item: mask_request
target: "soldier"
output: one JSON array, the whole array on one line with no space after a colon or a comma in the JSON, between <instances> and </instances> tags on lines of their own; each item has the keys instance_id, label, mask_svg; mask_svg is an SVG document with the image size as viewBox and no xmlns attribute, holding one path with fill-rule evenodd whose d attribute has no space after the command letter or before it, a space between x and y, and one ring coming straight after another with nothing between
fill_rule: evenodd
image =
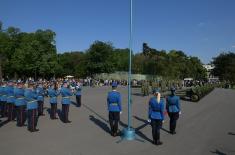
<instances>
[{"instance_id":1,"label":"soldier","mask_svg":"<svg viewBox=\"0 0 235 155\"><path fill-rule=\"evenodd\" d=\"M7 96L5 90L5 86L6 88L5 82L2 82L0 86L0 97L1 111L1 117L5 117L6 115L6 106Z\"/></svg>"},{"instance_id":2,"label":"soldier","mask_svg":"<svg viewBox=\"0 0 235 155\"><path fill-rule=\"evenodd\" d=\"M36 129L37 124L38 120L38 116L37 111L38 107L37 96L36 91L34 89L34 84L29 82L27 90L26 88L24 94L26 101L27 106L27 110L28 130L31 132L35 132L40 130L38 129Z\"/></svg>"},{"instance_id":3,"label":"soldier","mask_svg":"<svg viewBox=\"0 0 235 155\"><path fill-rule=\"evenodd\" d=\"M16 111L17 125L18 126L20 127L24 125L26 118L26 103L24 97L24 93L23 84L22 82L18 82L17 85L17 86L14 90L14 94L16 99L15 100Z\"/></svg>"},{"instance_id":4,"label":"soldier","mask_svg":"<svg viewBox=\"0 0 235 155\"><path fill-rule=\"evenodd\" d=\"M44 106L44 91L43 86L41 82L39 82L39 84L37 88L36 89L37 96L38 108L38 115L40 116L44 116L43 112Z\"/></svg>"},{"instance_id":5,"label":"soldier","mask_svg":"<svg viewBox=\"0 0 235 155\"><path fill-rule=\"evenodd\" d=\"M148 118L149 116L148 122L151 122L152 130L153 144L157 145L161 145L163 143L160 140L160 130L164 121L164 101L165 100L161 99L161 95L158 89L156 89L152 92L154 93L154 97L152 97L149 101L149 105Z\"/></svg>"},{"instance_id":6,"label":"soldier","mask_svg":"<svg viewBox=\"0 0 235 155\"><path fill-rule=\"evenodd\" d=\"M143 96L148 96L149 95L148 92L148 85L147 81L143 81L142 84L142 90Z\"/></svg>"},{"instance_id":7,"label":"soldier","mask_svg":"<svg viewBox=\"0 0 235 155\"><path fill-rule=\"evenodd\" d=\"M77 107L81 107L81 88L82 90L81 86L82 87L80 83L78 82L76 86L76 91L77 89L76 94Z\"/></svg>"},{"instance_id":8,"label":"soldier","mask_svg":"<svg viewBox=\"0 0 235 155\"><path fill-rule=\"evenodd\" d=\"M60 91L60 92L62 96L62 102L61 100L62 106L62 119L64 123L70 123L72 122L68 120L69 106L71 101L70 100L70 96L72 96L73 95L71 91L68 87L68 86L67 82L64 82L63 86Z\"/></svg>"},{"instance_id":9,"label":"soldier","mask_svg":"<svg viewBox=\"0 0 235 155\"><path fill-rule=\"evenodd\" d=\"M8 85L5 89L7 96L7 111L8 121L11 121L15 119L15 106L14 101L15 103L14 90L14 85L13 81L9 81L8 84Z\"/></svg>"},{"instance_id":10,"label":"soldier","mask_svg":"<svg viewBox=\"0 0 235 155\"><path fill-rule=\"evenodd\" d=\"M176 134L175 130L176 128L176 124L179 117L179 114L181 114L181 109L180 104L179 97L175 95L175 88L172 87L171 90L171 95L167 97L166 102L166 109L170 118L170 133L172 134Z\"/></svg>"},{"instance_id":11,"label":"soldier","mask_svg":"<svg viewBox=\"0 0 235 155\"><path fill-rule=\"evenodd\" d=\"M59 93L57 89L56 83L52 84L51 84L50 88L48 90L48 94L50 98L51 109L50 114L50 118L53 119L59 119L56 117L57 105L57 97L59 94Z\"/></svg>"},{"instance_id":12,"label":"soldier","mask_svg":"<svg viewBox=\"0 0 235 155\"><path fill-rule=\"evenodd\" d=\"M112 84L112 91L108 93L107 99L107 103L109 114L109 120L111 131L111 135L115 137L116 136L117 136L118 127L118 123L120 119L120 115L122 111L121 100L121 94L116 90L117 88L117 84L118 83L114 82Z\"/></svg>"}]
</instances>

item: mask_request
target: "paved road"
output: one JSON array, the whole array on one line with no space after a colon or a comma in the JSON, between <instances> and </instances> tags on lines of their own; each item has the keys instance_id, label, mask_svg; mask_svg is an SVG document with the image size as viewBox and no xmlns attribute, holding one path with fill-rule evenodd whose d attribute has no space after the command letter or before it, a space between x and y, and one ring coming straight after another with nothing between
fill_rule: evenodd
<instances>
[{"instance_id":1,"label":"paved road","mask_svg":"<svg viewBox=\"0 0 235 155\"><path fill-rule=\"evenodd\" d=\"M121 141L119 144L120 137L113 138L109 134L109 129L107 121L106 102L106 95L109 90L106 86L101 88L84 88L82 100L83 105L80 109L71 104L70 113L70 120L73 122L69 124L64 124L59 120L50 120L47 111L46 116L40 117L38 126L40 131L35 133L31 133L27 131L26 127L16 127L16 122L12 122L5 124L0 127L0 155L50 155L54 154L61 155L92 155L96 154L101 155L117 155L134 154L139 155L146 154L150 155L157 154L173 154L177 155L182 154L190 154L196 155L201 154L210 155L228 155L235 154L235 102L232 100L235 95L235 90L215 89L214 91L197 103L182 101L182 114L178 123L177 130L177 134L173 136L168 133L169 120L167 117L161 132L161 140L165 143L161 146L154 146L151 142L151 127L146 123L147 115L147 102L149 98L140 96L137 89L133 89L133 116L132 123L136 130L137 137L142 141ZM127 121L127 89L123 87L118 88L123 95L123 113L121 116L121 123L120 130L124 127ZM46 107L49 107L47 103Z\"/></svg>"}]
</instances>

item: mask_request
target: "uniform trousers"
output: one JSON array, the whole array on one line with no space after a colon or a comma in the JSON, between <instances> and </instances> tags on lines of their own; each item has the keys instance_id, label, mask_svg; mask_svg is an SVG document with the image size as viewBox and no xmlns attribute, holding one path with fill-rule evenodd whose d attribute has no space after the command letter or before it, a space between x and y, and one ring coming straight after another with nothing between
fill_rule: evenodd
<instances>
[{"instance_id":1,"label":"uniform trousers","mask_svg":"<svg viewBox=\"0 0 235 155\"><path fill-rule=\"evenodd\" d=\"M109 121L111 130L111 134L117 134L118 128L118 123L120 119L120 112L116 112L110 111L109 114Z\"/></svg>"},{"instance_id":2,"label":"uniform trousers","mask_svg":"<svg viewBox=\"0 0 235 155\"><path fill-rule=\"evenodd\" d=\"M160 140L160 130L162 127L162 120L158 119L152 119L154 118L151 119L152 133L153 141L155 142L159 142Z\"/></svg>"},{"instance_id":3,"label":"uniform trousers","mask_svg":"<svg viewBox=\"0 0 235 155\"><path fill-rule=\"evenodd\" d=\"M7 113L8 121L11 121L15 119L16 113L15 107L14 103L7 103Z\"/></svg>"},{"instance_id":4,"label":"uniform trousers","mask_svg":"<svg viewBox=\"0 0 235 155\"><path fill-rule=\"evenodd\" d=\"M51 103L51 107L50 116L51 119L56 119L57 105L57 103Z\"/></svg>"},{"instance_id":5,"label":"uniform trousers","mask_svg":"<svg viewBox=\"0 0 235 155\"><path fill-rule=\"evenodd\" d=\"M62 104L62 118L64 123L68 123L71 121L68 120L69 108L69 104Z\"/></svg>"},{"instance_id":6,"label":"uniform trousers","mask_svg":"<svg viewBox=\"0 0 235 155\"><path fill-rule=\"evenodd\" d=\"M76 95L77 106L80 107L81 107L81 95Z\"/></svg>"},{"instance_id":7,"label":"uniform trousers","mask_svg":"<svg viewBox=\"0 0 235 155\"><path fill-rule=\"evenodd\" d=\"M38 116L45 115L43 114L44 102L42 101L38 101Z\"/></svg>"},{"instance_id":8,"label":"uniform trousers","mask_svg":"<svg viewBox=\"0 0 235 155\"><path fill-rule=\"evenodd\" d=\"M28 111L27 109L27 114L28 126L28 130L32 132L36 131L37 129L36 128L38 120L38 118L37 109L29 109Z\"/></svg>"},{"instance_id":9,"label":"uniform trousers","mask_svg":"<svg viewBox=\"0 0 235 155\"><path fill-rule=\"evenodd\" d=\"M168 112L168 114L170 118L170 132L173 132L171 133L175 132L177 121L179 117L179 112Z\"/></svg>"},{"instance_id":10,"label":"uniform trousers","mask_svg":"<svg viewBox=\"0 0 235 155\"><path fill-rule=\"evenodd\" d=\"M24 105L20 105L22 106L16 106L16 111L17 125L18 126L20 127L23 126L26 120L26 106Z\"/></svg>"},{"instance_id":11,"label":"uniform trousers","mask_svg":"<svg viewBox=\"0 0 235 155\"><path fill-rule=\"evenodd\" d=\"M0 101L0 107L1 113L1 117L5 117L6 115L6 101Z\"/></svg>"}]
</instances>

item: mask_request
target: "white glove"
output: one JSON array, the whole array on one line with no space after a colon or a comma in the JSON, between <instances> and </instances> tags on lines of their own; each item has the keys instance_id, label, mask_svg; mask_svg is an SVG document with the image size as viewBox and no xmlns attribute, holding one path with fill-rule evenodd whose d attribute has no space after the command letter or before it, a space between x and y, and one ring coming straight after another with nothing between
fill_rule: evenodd
<instances>
[{"instance_id":1,"label":"white glove","mask_svg":"<svg viewBox=\"0 0 235 155\"><path fill-rule=\"evenodd\" d=\"M122 114L122 111L120 111L120 114Z\"/></svg>"},{"instance_id":2,"label":"white glove","mask_svg":"<svg viewBox=\"0 0 235 155\"><path fill-rule=\"evenodd\" d=\"M181 115L182 114L180 110L179 115Z\"/></svg>"},{"instance_id":3,"label":"white glove","mask_svg":"<svg viewBox=\"0 0 235 155\"><path fill-rule=\"evenodd\" d=\"M163 123L166 121L162 120L162 124Z\"/></svg>"},{"instance_id":4,"label":"white glove","mask_svg":"<svg viewBox=\"0 0 235 155\"><path fill-rule=\"evenodd\" d=\"M150 119L146 120L149 122L147 123L151 123L151 120Z\"/></svg>"}]
</instances>

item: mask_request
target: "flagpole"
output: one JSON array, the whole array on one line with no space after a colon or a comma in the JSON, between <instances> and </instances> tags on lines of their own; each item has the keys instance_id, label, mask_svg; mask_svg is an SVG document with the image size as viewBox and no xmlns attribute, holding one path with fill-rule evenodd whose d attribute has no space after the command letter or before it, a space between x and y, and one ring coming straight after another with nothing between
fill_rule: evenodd
<instances>
[{"instance_id":1,"label":"flagpole","mask_svg":"<svg viewBox=\"0 0 235 155\"><path fill-rule=\"evenodd\" d=\"M132 12L133 12L132 4L132 0L130 0L130 32L129 49L129 64L128 81L128 127L123 130L123 139L130 140L134 140L135 138L135 131L132 127L131 129L131 121L132 115L131 106L132 102L131 93L131 77L132 71L131 73L132 63L132 52L133 38L133 34L132 30L133 24Z\"/></svg>"},{"instance_id":2,"label":"flagpole","mask_svg":"<svg viewBox=\"0 0 235 155\"><path fill-rule=\"evenodd\" d=\"M131 123L131 100L132 102L131 97L131 80L132 70L131 72L132 68L132 45L133 39L132 35L133 37L132 32L132 23L133 25L132 20L132 0L130 0L130 34L129 49L129 67L128 82L128 129L130 129Z\"/></svg>"}]
</instances>

